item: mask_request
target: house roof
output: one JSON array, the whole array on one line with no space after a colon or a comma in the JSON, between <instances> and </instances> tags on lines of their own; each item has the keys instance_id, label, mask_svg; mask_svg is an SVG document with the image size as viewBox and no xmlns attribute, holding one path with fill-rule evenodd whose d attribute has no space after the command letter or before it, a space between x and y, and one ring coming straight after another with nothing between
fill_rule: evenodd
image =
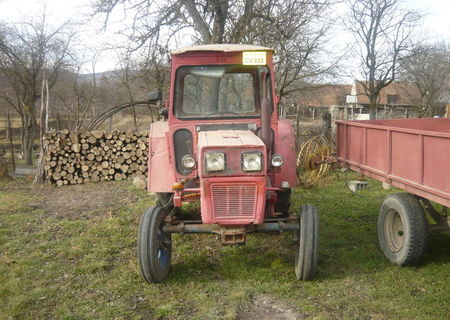
<instances>
[{"instance_id":1,"label":"house roof","mask_svg":"<svg viewBox=\"0 0 450 320\"><path fill-rule=\"evenodd\" d=\"M359 81L355 81L352 85L326 85L320 86L301 92L298 101L301 106L315 107L339 105L344 106L346 103L346 96L356 92L357 98L357 103L360 105L369 105L369 99L365 92L363 84ZM412 101L417 101L418 89L413 83L403 82L394 82L381 90L379 101L379 105L412 106Z\"/></svg>"},{"instance_id":2,"label":"house roof","mask_svg":"<svg viewBox=\"0 0 450 320\"><path fill-rule=\"evenodd\" d=\"M205 51L233 52L246 51L273 51L273 49L267 47L251 45L239 44L208 44L206 45L192 46L172 51L172 55L176 55L181 54L186 52Z\"/></svg>"},{"instance_id":3,"label":"house roof","mask_svg":"<svg viewBox=\"0 0 450 320\"><path fill-rule=\"evenodd\" d=\"M302 106L316 107L336 105L341 105L345 104L346 99L346 95L350 94L351 89L352 85L324 85L300 92L299 103Z\"/></svg>"},{"instance_id":4,"label":"house roof","mask_svg":"<svg viewBox=\"0 0 450 320\"><path fill-rule=\"evenodd\" d=\"M378 103L381 105L386 105L390 104L400 106L411 106L413 101L417 101L413 97L418 94L417 87L413 83L405 82L393 82L381 90ZM364 90L363 81L355 81L356 91L358 104L364 105L368 105L370 103L369 99Z\"/></svg>"}]
</instances>

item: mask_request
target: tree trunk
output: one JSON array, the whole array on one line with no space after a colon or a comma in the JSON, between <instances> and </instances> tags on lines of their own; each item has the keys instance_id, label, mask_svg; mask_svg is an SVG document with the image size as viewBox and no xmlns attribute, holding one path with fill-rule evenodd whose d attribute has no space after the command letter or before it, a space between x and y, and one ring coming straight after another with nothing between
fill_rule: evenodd
<instances>
[{"instance_id":1,"label":"tree trunk","mask_svg":"<svg viewBox=\"0 0 450 320\"><path fill-rule=\"evenodd\" d=\"M374 94L370 94L372 95L369 95L369 106L370 118L371 120L375 120L377 117L377 103L378 95Z\"/></svg>"},{"instance_id":2,"label":"tree trunk","mask_svg":"<svg viewBox=\"0 0 450 320\"><path fill-rule=\"evenodd\" d=\"M6 132L8 133L8 137L10 146L12 163L13 169L13 174L15 174L15 170L16 166L15 161L14 148L12 135L11 128L11 120L9 111L7 111L7 117L6 122L7 120L7 125Z\"/></svg>"},{"instance_id":3,"label":"tree trunk","mask_svg":"<svg viewBox=\"0 0 450 320\"><path fill-rule=\"evenodd\" d=\"M133 115L134 125L136 131L140 131L139 130L137 119L137 116L136 111L134 105L132 108Z\"/></svg>"},{"instance_id":4,"label":"tree trunk","mask_svg":"<svg viewBox=\"0 0 450 320\"><path fill-rule=\"evenodd\" d=\"M331 137L332 128L331 121L331 114L329 111L322 116L323 125L325 130L325 132L327 135L327 136Z\"/></svg>"},{"instance_id":5,"label":"tree trunk","mask_svg":"<svg viewBox=\"0 0 450 320\"><path fill-rule=\"evenodd\" d=\"M6 127L5 134L5 139L8 140L9 140L9 136L8 123L9 115L9 111L7 111L7 119L5 119L5 129Z\"/></svg>"},{"instance_id":6,"label":"tree trunk","mask_svg":"<svg viewBox=\"0 0 450 320\"><path fill-rule=\"evenodd\" d=\"M376 106L370 106L370 118L371 120L375 120L376 118L377 113L376 110Z\"/></svg>"},{"instance_id":7,"label":"tree trunk","mask_svg":"<svg viewBox=\"0 0 450 320\"><path fill-rule=\"evenodd\" d=\"M40 153L38 162L36 175L33 183L44 183L44 157L45 151L44 140L44 136L47 131L48 123L48 106L49 102L48 87L48 83L44 76L42 83L41 94L41 103L40 110L39 127Z\"/></svg>"},{"instance_id":8,"label":"tree trunk","mask_svg":"<svg viewBox=\"0 0 450 320\"><path fill-rule=\"evenodd\" d=\"M22 149L25 162L26 165L32 165L33 161L32 152L33 154L33 145L35 136L36 124L33 115L29 115L28 113L25 113L23 118L24 120L23 126Z\"/></svg>"},{"instance_id":9,"label":"tree trunk","mask_svg":"<svg viewBox=\"0 0 450 320\"><path fill-rule=\"evenodd\" d=\"M25 115L21 114L21 122L20 135L20 139L21 143L20 145L21 147L20 152L23 157L25 153L24 148L24 139L25 125L25 121L24 116Z\"/></svg>"},{"instance_id":10,"label":"tree trunk","mask_svg":"<svg viewBox=\"0 0 450 320\"><path fill-rule=\"evenodd\" d=\"M58 131L58 133L61 129L61 120L59 110L56 114L56 131Z\"/></svg>"}]
</instances>

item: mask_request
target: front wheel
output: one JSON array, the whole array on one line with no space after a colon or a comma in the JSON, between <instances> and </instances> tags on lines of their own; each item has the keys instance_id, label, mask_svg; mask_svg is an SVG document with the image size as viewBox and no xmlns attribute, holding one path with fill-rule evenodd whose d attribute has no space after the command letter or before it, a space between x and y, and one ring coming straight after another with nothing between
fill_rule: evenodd
<instances>
[{"instance_id":1,"label":"front wheel","mask_svg":"<svg viewBox=\"0 0 450 320\"><path fill-rule=\"evenodd\" d=\"M141 273L145 280L150 283L158 283L164 280L168 274L170 266L172 246L171 235L172 234L163 232L164 220L167 215L167 211L163 208L158 206L148 208L141 219L138 240L138 257Z\"/></svg>"},{"instance_id":2,"label":"front wheel","mask_svg":"<svg viewBox=\"0 0 450 320\"><path fill-rule=\"evenodd\" d=\"M296 277L300 280L311 280L314 276L316 272L318 257L319 233L319 220L316 208L312 205L303 205L302 208L300 218L300 228L299 247L296 253L295 264L295 271Z\"/></svg>"},{"instance_id":3,"label":"front wheel","mask_svg":"<svg viewBox=\"0 0 450 320\"><path fill-rule=\"evenodd\" d=\"M389 194L384 200L380 208L378 219L378 238L380 247L384 254L391 262L401 266L410 265L418 262L421 258L425 250L427 225L425 213L423 208L418 199L412 195L407 193Z\"/></svg>"}]
</instances>

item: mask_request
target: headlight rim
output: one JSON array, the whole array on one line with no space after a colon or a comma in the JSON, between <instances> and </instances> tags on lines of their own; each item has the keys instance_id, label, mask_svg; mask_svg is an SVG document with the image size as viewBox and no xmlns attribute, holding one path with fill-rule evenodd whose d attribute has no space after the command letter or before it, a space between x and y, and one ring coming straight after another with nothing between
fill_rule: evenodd
<instances>
[{"instance_id":1,"label":"headlight rim","mask_svg":"<svg viewBox=\"0 0 450 320\"><path fill-rule=\"evenodd\" d=\"M264 162L263 153L260 151L257 150L253 151L245 151L241 153L241 168L242 172L261 172L264 168ZM244 166L244 157L247 155L255 155L253 154L258 154L260 159L260 168L255 170L246 170Z\"/></svg>"},{"instance_id":2,"label":"headlight rim","mask_svg":"<svg viewBox=\"0 0 450 320\"><path fill-rule=\"evenodd\" d=\"M226 156L225 152L221 151L208 151L210 152L205 152L204 158L205 168L205 172L208 173L214 173L223 172L225 171L227 166L226 163ZM223 168L219 170L209 170L208 167L208 156L212 156L210 155L221 155L223 158Z\"/></svg>"},{"instance_id":3,"label":"headlight rim","mask_svg":"<svg viewBox=\"0 0 450 320\"><path fill-rule=\"evenodd\" d=\"M187 154L183 156L181 160L181 165L182 163L183 167L189 170L190 170L194 169L197 165L197 162L195 158L192 154ZM193 161L193 166L191 167L186 166L184 161L186 161L184 160L188 158L191 158Z\"/></svg>"},{"instance_id":4,"label":"headlight rim","mask_svg":"<svg viewBox=\"0 0 450 320\"><path fill-rule=\"evenodd\" d=\"M272 167L277 168L282 167L284 163L284 157L280 154L273 154L271 158L271 163ZM280 157L281 161L281 164L277 166L273 164L275 156L276 157Z\"/></svg>"}]
</instances>

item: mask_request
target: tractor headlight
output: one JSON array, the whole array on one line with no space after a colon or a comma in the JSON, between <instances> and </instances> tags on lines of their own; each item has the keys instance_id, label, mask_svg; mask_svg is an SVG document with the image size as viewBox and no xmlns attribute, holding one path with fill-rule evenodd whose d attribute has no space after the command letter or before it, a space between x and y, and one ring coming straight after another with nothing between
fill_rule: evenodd
<instances>
[{"instance_id":1,"label":"tractor headlight","mask_svg":"<svg viewBox=\"0 0 450 320\"><path fill-rule=\"evenodd\" d=\"M243 171L261 171L262 167L262 154L259 152L253 152L251 153L243 153L242 156L242 167Z\"/></svg>"},{"instance_id":2,"label":"tractor headlight","mask_svg":"<svg viewBox=\"0 0 450 320\"><path fill-rule=\"evenodd\" d=\"M206 158L206 170L207 172L211 172L224 171L225 169L225 156L223 152L212 152L210 153L206 153L205 160Z\"/></svg>"},{"instance_id":3,"label":"tractor headlight","mask_svg":"<svg viewBox=\"0 0 450 320\"><path fill-rule=\"evenodd\" d=\"M187 169L193 169L195 167L196 163L195 158L191 155L184 155L182 159L182 165Z\"/></svg>"},{"instance_id":4,"label":"tractor headlight","mask_svg":"<svg viewBox=\"0 0 450 320\"><path fill-rule=\"evenodd\" d=\"M271 162L272 166L275 167L281 167L283 165L284 161L283 157L282 156L278 154L274 154L272 157Z\"/></svg>"}]
</instances>

